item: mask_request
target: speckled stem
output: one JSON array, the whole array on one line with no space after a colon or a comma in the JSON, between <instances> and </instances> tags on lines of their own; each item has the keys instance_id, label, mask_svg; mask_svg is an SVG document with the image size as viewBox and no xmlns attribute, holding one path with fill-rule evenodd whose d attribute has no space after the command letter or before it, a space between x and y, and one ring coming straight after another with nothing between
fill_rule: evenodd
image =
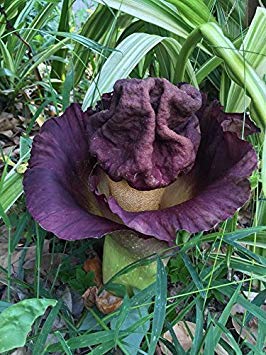
<instances>
[{"instance_id":1,"label":"speckled stem","mask_svg":"<svg viewBox=\"0 0 266 355\"><path fill-rule=\"evenodd\" d=\"M116 232L105 237L103 260L103 282L106 283L118 272L130 264L151 255L155 253L161 253L168 248L168 244L153 238L141 238L136 233L129 231L125 231L123 232ZM152 262L147 265L139 266L125 274L118 277L113 280L116 283L122 284L126 286L128 291L131 292L132 288L144 289L155 281L156 275L156 262Z\"/></svg>"}]
</instances>

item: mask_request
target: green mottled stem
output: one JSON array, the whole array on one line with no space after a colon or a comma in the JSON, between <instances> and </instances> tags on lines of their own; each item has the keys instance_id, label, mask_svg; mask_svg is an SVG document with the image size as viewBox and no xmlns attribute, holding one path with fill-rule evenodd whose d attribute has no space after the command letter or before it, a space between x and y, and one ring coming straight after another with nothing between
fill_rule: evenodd
<instances>
[{"instance_id":1,"label":"green mottled stem","mask_svg":"<svg viewBox=\"0 0 266 355\"><path fill-rule=\"evenodd\" d=\"M138 236L133 232L129 231L122 232L116 232L105 237L103 259L103 281L105 285L111 278L113 282L125 285L128 291L131 292L132 288L144 289L155 281L156 277L156 262L152 262L145 265L138 266L126 273L117 277L113 277L121 270L131 264L155 253L159 253L168 248L168 244L160 241L154 238L143 239Z\"/></svg>"}]
</instances>

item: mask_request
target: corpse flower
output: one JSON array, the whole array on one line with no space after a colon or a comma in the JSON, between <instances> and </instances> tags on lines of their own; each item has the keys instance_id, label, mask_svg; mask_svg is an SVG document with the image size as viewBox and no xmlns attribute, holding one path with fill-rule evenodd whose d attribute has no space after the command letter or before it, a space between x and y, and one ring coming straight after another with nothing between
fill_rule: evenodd
<instances>
[{"instance_id":1,"label":"corpse flower","mask_svg":"<svg viewBox=\"0 0 266 355\"><path fill-rule=\"evenodd\" d=\"M24 185L28 210L44 229L52 232L60 238L70 240L89 238L98 238L107 234L115 235L115 244L120 245L119 239L134 243L130 235L142 235L147 248L150 237L172 244L175 240L177 230L185 230L191 233L208 230L229 217L248 200L250 193L249 177L257 164L256 154L251 145L240 137L256 131L256 126L246 117L244 126L242 114L224 113L217 100L207 104L205 96L189 84L181 83L175 86L163 78L149 78L144 80L134 79L116 81L113 93L103 95L102 100L96 108L83 112L78 104L72 104L62 116L48 120L34 139L29 166L24 179Z\"/></svg>"}]
</instances>

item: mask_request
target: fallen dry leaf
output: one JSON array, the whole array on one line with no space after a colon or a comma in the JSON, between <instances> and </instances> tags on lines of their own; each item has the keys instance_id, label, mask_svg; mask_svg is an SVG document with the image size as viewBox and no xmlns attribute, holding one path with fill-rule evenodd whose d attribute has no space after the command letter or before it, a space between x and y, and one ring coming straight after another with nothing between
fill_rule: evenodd
<instances>
[{"instance_id":1,"label":"fallen dry leaf","mask_svg":"<svg viewBox=\"0 0 266 355\"><path fill-rule=\"evenodd\" d=\"M13 115L13 114L6 112L1 112L0 115L0 132L9 131L7 130L12 130L17 126L18 122L18 121Z\"/></svg>"},{"instance_id":2,"label":"fallen dry leaf","mask_svg":"<svg viewBox=\"0 0 266 355\"><path fill-rule=\"evenodd\" d=\"M27 350L26 347L20 347L22 348L17 348L13 353L12 351L11 355L30 355L30 351Z\"/></svg>"},{"instance_id":3,"label":"fallen dry leaf","mask_svg":"<svg viewBox=\"0 0 266 355\"><path fill-rule=\"evenodd\" d=\"M62 262L65 255L64 253L44 253L42 254L41 263L41 271L44 275L48 273L53 269L57 268ZM30 259L29 259L24 263L23 268L27 270L34 269L35 265L35 257Z\"/></svg>"},{"instance_id":4,"label":"fallen dry leaf","mask_svg":"<svg viewBox=\"0 0 266 355\"><path fill-rule=\"evenodd\" d=\"M94 273L94 280L93 280L97 287L100 287L102 284L102 263L99 257L98 256L94 256L94 257L87 259L84 263L83 268L86 273L93 271Z\"/></svg>"},{"instance_id":5,"label":"fallen dry leaf","mask_svg":"<svg viewBox=\"0 0 266 355\"><path fill-rule=\"evenodd\" d=\"M30 260L34 259L35 261L36 253L36 247L34 244L33 246L25 247L19 247L12 253L11 258L11 270L12 274L16 275L19 269L20 259L25 251L26 248L26 253L25 257L24 262L25 263ZM7 269L8 265L8 242L0 240L0 264L3 268ZM49 240L45 240L44 242L43 249L43 253L47 253L49 249ZM4 273L0 273L0 277L2 277Z\"/></svg>"},{"instance_id":6,"label":"fallen dry leaf","mask_svg":"<svg viewBox=\"0 0 266 355\"><path fill-rule=\"evenodd\" d=\"M187 351L191 348L194 336L195 336L196 324L192 322L186 321L187 322L181 321L179 321L173 328L173 329L178 340L181 345L185 351ZM216 354L221 355L228 355L228 352L224 350L222 346L218 345L215 350ZM172 355L172 354L163 343L160 342L160 346L161 348L162 354L167 355ZM172 343L173 341L172 337L169 331L165 332L162 337ZM201 350L200 354L204 354L203 350ZM191 332L192 336L191 338L190 334Z\"/></svg>"},{"instance_id":7,"label":"fallen dry leaf","mask_svg":"<svg viewBox=\"0 0 266 355\"><path fill-rule=\"evenodd\" d=\"M83 267L84 271L89 272L94 271L94 282L97 286L89 287L82 296L84 302L85 308L90 308L96 305L99 310L104 314L108 314L113 312L121 306L123 299L114 295L108 291L104 290L98 295L98 291L102 285L102 263L99 257L94 255L94 256L90 258L85 261Z\"/></svg>"},{"instance_id":8,"label":"fallen dry leaf","mask_svg":"<svg viewBox=\"0 0 266 355\"><path fill-rule=\"evenodd\" d=\"M105 290L103 290L100 295L96 295L96 305L99 310L104 314L108 314L113 312L118 309L121 305L123 301L123 299L114 295L111 293Z\"/></svg>"},{"instance_id":9,"label":"fallen dry leaf","mask_svg":"<svg viewBox=\"0 0 266 355\"><path fill-rule=\"evenodd\" d=\"M121 305L123 301L123 299L114 295L108 291L104 290L98 295L98 288L95 286L91 286L93 287L88 288L82 296L84 303L85 307L89 309L95 305L96 305L100 312L104 314L108 314L113 312L117 310Z\"/></svg>"},{"instance_id":10,"label":"fallen dry leaf","mask_svg":"<svg viewBox=\"0 0 266 355\"><path fill-rule=\"evenodd\" d=\"M255 345L257 341L258 333L258 319L255 317L251 318L253 319L247 324L249 325L244 325L244 316L247 311L246 309L239 304L235 304L232 308L231 313L233 317L232 318L232 323L236 331L241 338L248 341L251 344ZM257 295L257 293L253 292L244 292L245 295L249 301L252 301ZM262 310L266 311L266 304L265 304L261 306Z\"/></svg>"},{"instance_id":11,"label":"fallen dry leaf","mask_svg":"<svg viewBox=\"0 0 266 355\"><path fill-rule=\"evenodd\" d=\"M99 289L95 286L92 286L86 290L82 296L85 307L89 309L90 308L91 308L95 305L96 301L96 297L98 290Z\"/></svg>"},{"instance_id":12,"label":"fallen dry leaf","mask_svg":"<svg viewBox=\"0 0 266 355\"><path fill-rule=\"evenodd\" d=\"M173 328L173 329L178 340L185 351L188 351L191 347L193 339L191 339L190 335L185 325L185 322L181 321L180 320ZM194 337L195 332L196 324L195 324L191 322L186 322L187 326L190 330ZM172 337L169 331L168 330L165 334L164 332L163 338L167 340L172 343ZM161 345L161 346L163 354L170 355L170 353L168 349L162 344Z\"/></svg>"}]
</instances>

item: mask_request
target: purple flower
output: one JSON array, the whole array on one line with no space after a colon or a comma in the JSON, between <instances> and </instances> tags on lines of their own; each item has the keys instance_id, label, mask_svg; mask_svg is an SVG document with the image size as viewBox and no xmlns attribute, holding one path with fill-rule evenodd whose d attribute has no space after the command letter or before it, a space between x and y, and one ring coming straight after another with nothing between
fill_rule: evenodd
<instances>
[{"instance_id":1,"label":"purple flower","mask_svg":"<svg viewBox=\"0 0 266 355\"><path fill-rule=\"evenodd\" d=\"M30 162L24 180L27 207L32 215L44 229L52 232L60 238L71 240L87 238L97 238L117 230L131 229L145 235L169 242L174 241L177 230L186 230L192 233L209 230L217 224L229 217L248 200L250 193L249 177L258 164L255 152L251 145L241 138L242 127L245 135L258 131L253 123L246 117L244 126L241 114L224 113L217 100L207 105L205 96L192 86L182 83L175 86L164 79L150 78L143 80L133 79L116 81L113 94L105 94L95 110L90 109L86 112L82 112L79 104L72 104L61 117L51 119L44 124L39 133L34 139Z\"/></svg>"}]
</instances>

